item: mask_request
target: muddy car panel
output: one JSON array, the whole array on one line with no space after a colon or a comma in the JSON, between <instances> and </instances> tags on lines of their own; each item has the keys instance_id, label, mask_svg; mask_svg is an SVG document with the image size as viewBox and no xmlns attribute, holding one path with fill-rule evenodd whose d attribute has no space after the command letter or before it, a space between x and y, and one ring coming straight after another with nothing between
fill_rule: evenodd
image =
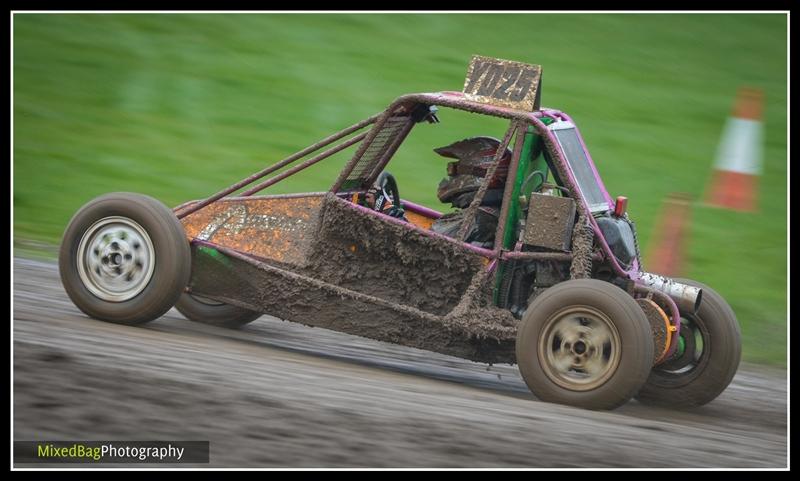
<instances>
[{"instance_id":1,"label":"muddy car panel","mask_svg":"<svg viewBox=\"0 0 800 481\"><path fill-rule=\"evenodd\" d=\"M275 197L229 199L218 202L216 209L199 211L183 220L188 236L192 239L193 273L189 288L196 294L268 313L284 319L485 362L512 362L516 320L506 311L483 303L492 251L473 247L359 206L332 194L293 198ZM288 244L292 247L284 253L279 250ZM289 208L304 209L297 213Z\"/></svg>"}]
</instances>

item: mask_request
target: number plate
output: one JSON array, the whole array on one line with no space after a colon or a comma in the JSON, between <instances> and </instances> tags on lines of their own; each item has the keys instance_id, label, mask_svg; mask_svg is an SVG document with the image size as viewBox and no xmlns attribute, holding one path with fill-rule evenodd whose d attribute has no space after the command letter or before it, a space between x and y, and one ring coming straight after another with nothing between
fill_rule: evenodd
<instances>
[{"instance_id":1,"label":"number plate","mask_svg":"<svg viewBox=\"0 0 800 481\"><path fill-rule=\"evenodd\" d=\"M466 77L463 92L467 99L478 102L521 110L534 111L540 109L540 87L543 67L524 63L475 55L471 60Z\"/></svg>"}]
</instances>

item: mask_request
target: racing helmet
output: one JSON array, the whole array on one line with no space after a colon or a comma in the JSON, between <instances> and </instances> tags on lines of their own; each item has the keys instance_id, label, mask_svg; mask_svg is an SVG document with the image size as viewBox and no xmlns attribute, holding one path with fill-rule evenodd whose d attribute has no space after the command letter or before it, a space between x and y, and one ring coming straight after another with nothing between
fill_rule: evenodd
<instances>
[{"instance_id":1,"label":"racing helmet","mask_svg":"<svg viewBox=\"0 0 800 481\"><path fill-rule=\"evenodd\" d=\"M498 139L486 136L478 136L461 140L433 150L443 157L458 159L454 162L449 162L447 166L448 176L440 181L437 191L437 196L442 203L451 203L456 207L466 207L472 200L483 181L501 143ZM512 153L507 147L495 172L495 176L489 186L483 204L498 202L502 196L502 189L506 180Z\"/></svg>"}]
</instances>

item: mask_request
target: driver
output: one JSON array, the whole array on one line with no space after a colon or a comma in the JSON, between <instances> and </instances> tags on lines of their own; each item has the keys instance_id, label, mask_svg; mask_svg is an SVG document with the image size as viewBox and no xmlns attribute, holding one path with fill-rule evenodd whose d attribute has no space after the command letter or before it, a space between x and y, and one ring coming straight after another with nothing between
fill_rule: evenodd
<instances>
[{"instance_id":1,"label":"driver","mask_svg":"<svg viewBox=\"0 0 800 481\"><path fill-rule=\"evenodd\" d=\"M400 204L399 199L399 192L396 181L392 175L388 172L382 172L370 188L365 192L364 202L366 206L374 210L390 216L408 222L404 210Z\"/></svg>"},{"instance_id":2,"label":"driver","mask_svg":"<svg viewBox=\"0 0 800 481\"><path fill-rule=\"evenodd\" d=\"M442 179L438 187L437 196L441 202L450 204L457 209L465 209L471 204L487 173L501 144L495 137L479 136L461 140L446 146L434 149L440 156L457 160L447 164L447 177ZM504 188L512 155L511 149L506 149L478 209L475 220L465 242L482 247L493 247L494 240ZM433 231L452 237L456 236L463 220L465 210L457 210L436 220L432 226Z\"/></svg>"},{"instance_id":3,"label":"driver","mask_svg":"<svg viewBox=\"0 0 800 481\"><path fill-rule=\"evenodd\" d=\"M477 136L458 141L446 146L434 149L440 156L457 160L447 164L447 171L448 177L441 180L437 192L438 199L444 203L451 203L453 207L462 208L467 208L474 198L500 146L500 141L496 138L484 136ZM490 184L481 205L500 207L502 196L512 154L511 150L507 148L495 172L494 178Z\"/></svg>"}]
</instances>

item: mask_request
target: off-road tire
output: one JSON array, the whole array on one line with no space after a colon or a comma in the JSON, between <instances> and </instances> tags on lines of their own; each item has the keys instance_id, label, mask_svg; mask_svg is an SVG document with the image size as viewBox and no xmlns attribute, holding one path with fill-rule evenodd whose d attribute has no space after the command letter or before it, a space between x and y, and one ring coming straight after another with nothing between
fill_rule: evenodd
<instances>
[{"instance_id":1,"label":"off-road tire","mask_svg":"<svg viewBox=\"0 0 800 481\"><path fill-rule=\"evenodd\" d=\"M516 342L516 356L523 379L536 397L543 401L591 409L613 409L623 404L636 394L647 378L653 361L653 344L651 331L645 314L630 295L615 285L595 279L577 279L560 283L546 290L527 309L520 324ZM564 330L571 330L573 321L579 334L584 322L591 327L595 321L602 330L594 327L587 334L593 336L592 330L609 333L609 341L601 344L602 362L607 352L609 359L602 376L584 385L569 381L569 376L574 366L559 372L548 359L571 352L564 348L568 335L559 341L558 333L552 334L564 323ZM573 350L577 349L577 343L572 342ZM548 344L548 338L554 341Z\"/></svg>"},{"instance_id":2,"label":"off-road tire","mask_svg":"<svg viewBox=\"0 0 800 481\"><path fill-rule=\"evenodd\" d=\"M86 204L74 215L64 233L59 254L59 270L62 283L69 297L78 308L91 317L110 322L132 325L146 323L163 315L175 304L189 281L191 270L191 258L190 249L183 227L172 211L160 202L148 196L132 193L110 193L94 199ZM141 246L142 242L131 242L130 249L147 249L147 265L149 274L142 274L131 267L132 277L139 279L139 287L127 293L123 291L105 294L101 291L104 285L98 270L90 268L90 257L96 251L90 245L100 245L107 234L113 238L115 230L122 232L127 228L139 239L147 239L146 246ZM113 296L120 297L114 301Z\"/></svg>"},{"instance_id":3,"label":"off-road tire","mask_svg":"<svg viewBox=\"0 0 800 481\"><path fill-rule=\"evenodd\" d=\"M694 407L706 404L718 397L731 382L739 366L741 355L741 339L740 328L734 313L724 298L708 286L693 280L676 278L675 281L702 288L703 292L701 303L695 315L682 313L683 318L689 320L700 328L703 344L699 359L694 366L687 370L668 371L663 366L669 366L669 361L654 367L648 379L636 397L641 403L671 407Z\"/></svg>"},{"instance_id":4,"label":"off-road tire","mask_svg":"<svg viewBox=\"0 0 800 481\"><path fill-rule=\"evenodd\" d=\"M229 304L221 303L208 299L184 293L175 304L175 308L190 321L197 322L222 327L234 329L239 328L259 318L262 314L259 312Z\"/></svg>"}]
</instances>

